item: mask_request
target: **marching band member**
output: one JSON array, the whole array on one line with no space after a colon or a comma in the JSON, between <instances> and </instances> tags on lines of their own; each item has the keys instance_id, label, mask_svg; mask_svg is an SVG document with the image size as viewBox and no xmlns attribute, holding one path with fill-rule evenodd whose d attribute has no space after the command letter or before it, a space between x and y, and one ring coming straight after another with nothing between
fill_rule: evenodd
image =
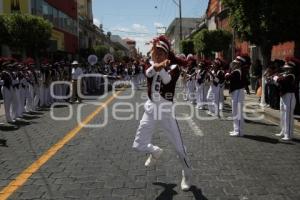
<instances>
[{"instance_id":1,"label":"marching band member","mask_svg":"<svg viewBox=\"0 0 300 200\"><path fill-rule=\"evenodd\" d=\"M214 60L213 65L212 65L210 70L208 71L211 83L207 96L207 98L209 101L208 109L209 108L208 113L209 115L218 116L219 118L220 114L220 108L219 110L220 102L220 96L221 98L220 91L220 84L223 84L224 82L225 77L224 71L221 70L221 64L222 66L221 60L217 58L217 59Z\"/></svg>"},{"instance_id":2,"label":"marching band member","mask_svg":"<svg viewBox=\"0 0 300 200\"><path fill-rule=\"evenodd\" d=\"M225 76L226 79L229 83L229 91L232 97L232 103L233 125L233 131L230 132L230 136L238 136L242 137L243 135L243 127L244 123L243 112L243 107L245 95L244 91L246 86L247 81L246 80L246 76L247 72L245 71L251 63L250 60L249 56L245 55L243 56L237 56L237 58L231 63L230 70Z\"/></svg>"},{"instance_id":3,"label":"marching band member","mask_svg":"<svg viewBox=\"0 0 300 200\"><path fill-rule=\"evenodd\" d=\"M287 61L283 67L284 72L278 75L274 76L273 80L278 83L280 92L280 107L281 131L278 135L277 133L276 136L283 137L282 140L291 140L293 136L294 126L294 111L296 103L295 93L296 91L296 78L295 74L296 62L294 62L292 58L291 60Z\"/></svg>"},{"instance_id":4,"label":"marching band member","mask_svg":"<svg viewBox=\"0 0 300 200\"><path fill-rule=\"evenodd\" d=\"M187 79L187 97L190 102L190 103L194 104L195 102L195 91L196 83L195 85L196 73L196 65L197 67L196 61L191 53L187 57L188 64Z\"/></svg>"},{"instance_id":5,"label":"marching band member","mask_svg":"<svg viewBox=\"0 0 300 200\"><path fill-rule=\"evenodd\" d=\"M140 67L138 62L136 61L135 60L132 66L133 74L132 80L133 86L134 91L135 90L139 90L140 89L139 85L139 81Z\"/></svg>"},{"instance_id":6,"label":"marching band member","mask_svg":"<svg viewBox=\"0 0 300 200\"><path fill-rule=\"evenodd\" d=\"M142 152L150 153L149 158L145 161L145 166L150 166L154 165L161 155L163 151L160 147L153 145L151 141L155 125L160 121L170 141L175 147L177 153L183 166L181 188L182 190L186 191L190 189L191 167L189 163L185 147L183 143L180 130L177 122L172 113L173 98L175 91L176 83L180 75L180 66L184 65L182 61L175 57L170 48L170 44L168 40L165 36L161 36L153 40L153 45L151 53L153 64L146 71L148 91L148 99L144 106L146 108L137 131L133 145L133 148ZM155 114L159 112L159 117ZM161 110L162 104L164 109Z\"/></svg>"},{"instance_id":7,"label":"marching band member","mask_svg":"<svg viewBox=\"0 0 300 200\"><path fill-rule=\"evenodd\" d=\"M4 107L5 111L6 121L9 123L14 123L15 121L12 117L11 110L13 103L13 82L12 84L13 79L9 68L10 66L10 61L9 63L8 61L3 63L3 70L1 74L1 80L3 80L3 86L1 89L2 94L4 103Z\"/></svg>"},{"instance_id":8,"label":"marching band member","mask_svg":"<svg viewBox=\"0 0 300 200\"><path fill-rule=\"evenodd\" d=\"M222 112L224 107L224 95L225 79L225 63L221 60L220 59L221 64L220 68L217 73L217 76L219 80L219 85L218 83L219 91L219 112Z\"/></svg>"},{"instance_id":9,"label":"marching band member","mask_svg":"<svg viewBox=\"0 0 300 200\"><path fill-rule=\"evenodd\" d=\"M198 66L199 69L198 69L196 77L196 84L197 100L197 104L196 108L203 110L206 102L206 97L205 84L206 74L207 76L206 66L205 62L201 61Z\"/></svg>"}]
</instances>

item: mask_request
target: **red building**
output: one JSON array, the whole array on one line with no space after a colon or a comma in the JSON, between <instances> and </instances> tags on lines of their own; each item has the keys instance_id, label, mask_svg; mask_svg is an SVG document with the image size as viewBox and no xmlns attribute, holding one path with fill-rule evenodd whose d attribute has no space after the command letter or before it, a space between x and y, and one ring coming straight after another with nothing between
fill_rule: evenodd
<instances>
[{"instance_id":1,"label":"red building","mask_svg":"<svg viewBox=\"0 0 300 200\"><path fill-rule=\"evenodd\" d=\"M78 51L78 19L77 12L78 14L77 5L77 0L70 0L66 1L60 0L32 0L31 5L31 9L32 14L43 16L44 18L49 20L54 26L52 33L51 41L52 41L51 47L51 51L65 52L69 54L76 54Z\"/></svg>"},{"instance_id":2,"label":"red building","mask_svg":"<svg viewBox=\"0 0 300 200\"><path fill-rule=\"evenodd\" d=\"M231 32L233 32L233 30L230 26L229 21L229 11L222 4L221 0L209 0L208 6L206 12L207 17L208 21L208 26L209 30L218 29L222 29L227 30ZM299 48L294 41L289 41L279 45L273 46L272 53L272 59L283 59L288 56L299 56L299 52L296 50L299 49ZM248 42L244 42L240 41L237 39L235 39L235 48L234 50L235 54L241 54L246 53L250 55L252 53L251 50L250 45Z\"/></svg>"}]
</instances>

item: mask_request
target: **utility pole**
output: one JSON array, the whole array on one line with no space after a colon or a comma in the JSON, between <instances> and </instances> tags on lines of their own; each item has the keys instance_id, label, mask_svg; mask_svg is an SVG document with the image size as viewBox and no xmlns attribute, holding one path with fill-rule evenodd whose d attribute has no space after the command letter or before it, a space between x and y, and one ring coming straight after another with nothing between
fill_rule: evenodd
<instances>
[{"instance_id":1,"label":"utility pole","mask_svg":"<svg viewBox=\"0 0 300 200\"><path fill-rule=\"evenodd\" d=\"M180 42L183 38L182 29L182 7L181 0L178 0L178 2L175 0L172 1L178 6L179 10L179 20L180 28L179 26L180 30L180 36L179 34Z\"/></svg>"},{"instance_id":2,"label":"utility pole","mask_svg":"<svg viewBox=\"0 0 300 200\"><path fill-rule=\"evenodd\" d=\"M179 9L179 13L180 27L180 41L182 41L182 36L183 38L182 33L182 11L181 0L179 0L179 6L178 4Z\"/></svg>"}]
</instances>

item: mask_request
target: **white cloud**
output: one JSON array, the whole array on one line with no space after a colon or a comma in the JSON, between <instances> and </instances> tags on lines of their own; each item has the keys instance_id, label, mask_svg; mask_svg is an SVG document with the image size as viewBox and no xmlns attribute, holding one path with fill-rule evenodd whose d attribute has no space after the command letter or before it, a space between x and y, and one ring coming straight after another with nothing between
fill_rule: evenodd
<instances>
[{"instance_id":1,"label":"white cloud","mask_svg":"<svg viewBox=\"0 0 300 200\"><path fill-rule=\"evenodd\" d=\"M130 32L130 29L129 28L117 26L118 27L114 27L110 30L113 32L115 31L118 32Z\"/></svg>"},{"instance_id":2,"label":"white cloud","mask_svg":"<svg viewBox=\"0 0 300 200\"><path fill-rule=\"evenodd\" d=\"M163 27L164 25L163 24L159 22L155 22L154 25L156 28L159 27Z\"/></svg>"},{"instance_id":3,"label":"white cloud","mask_svg":"<svg viewBox=\"0 0 300 200\"><path fill-rule=\"evenodd\" d=\"M95 18L94 17L93 22L94 24L99 27L101 23L99 19Z\"/></svg>"},{"instance_id":4,"label":"white cloud","mask_svg":"<svg viewBox=\"0 0 300 200\"><path fill-rule=\"evenodd\" d=\"M132 27L133 31L141 33L148 33L149 32L146 26L139 24L133 24Z\"/></svg>"}]
</instances>

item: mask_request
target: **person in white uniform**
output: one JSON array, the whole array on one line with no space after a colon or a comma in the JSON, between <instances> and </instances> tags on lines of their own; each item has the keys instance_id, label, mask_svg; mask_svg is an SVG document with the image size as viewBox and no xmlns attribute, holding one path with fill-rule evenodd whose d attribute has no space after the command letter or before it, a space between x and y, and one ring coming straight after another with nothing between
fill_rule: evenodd
<instances>
[{"instance_id":1,"label":"person in white uniform","mask_svg":"<svg viewBox=\"0 0 300 200\"><path fill-rule=\"evenodd\" d=\"M190 189L191 167L187 155L186 149L183 143L180 130L177 122L175 118L172 114L173 99L175 91L176 83L180 75L180 68L177 66L183 66L184 64L179 62L182 60L177 59L170 49L170 44L168 40L165 36L159 36L158 38L154 39L151 53L152 61L153 61L152 66L147 69L146 72L148 91L148 99L144 106L145 110L144 114L141 120L134 139L133 148L139 151L151 154L145 163L146 167L154 165L161 155L163 151L160 147L153 145L151 141L155 126L159 122L160 122L169 140L175 147L178 156L183 166L181 186L182 190L187 191Z\"/></svg>"},{"instance_id":2,"label":"person in white uniform","mask_svg":"<svg viewBox=\"0 0 300 200\"><path fill-rule=\"evenodd\" d=\"M198 66L198 68L196 78L196 94L197 104L196 108L202 110L204 109L204 105L206 104L206 96L207 96L205 88L205 82L207 74L206 66L205 62L203 62L201 61Z\"/></svg>"},{"instance_id":3,"label":"person in white uniform","mask_svg":"<svg viewBox=\"0 0 300 200\"><path fill-rule=\"evenodd\" d=\"M284 72L273 77L274 81L278 84L280 92L280 106L281 132L278 134L275 135L283 138L281 139L287 141L292 139L293 137L294 125L294 111L296 103L295 93L296 91L296 79L295 72L296 64L297 63L292 60L288 61L287 61L283 67Z\"/></svg>"},{"instance_id":4,"label":"person in white uniform","mask_svg":"<svg viewBox=\"0 0 300 200\"><path fill-rule=\"evenodd\" d=\"M247 72L245 70L249 69L249 65L251 64L250 57L246 55L242 56L237 56L237 57L231 64L229 72L225 75L226 80L229 82L229 93L231 94L232 102L233 125L233 131L230 132L230 136L236 136L243 137L244 133L243 131L244 124L243 109L245 94L245 87L247 86L247 82L246 78Z\"/></svg>"}]
</instances>

